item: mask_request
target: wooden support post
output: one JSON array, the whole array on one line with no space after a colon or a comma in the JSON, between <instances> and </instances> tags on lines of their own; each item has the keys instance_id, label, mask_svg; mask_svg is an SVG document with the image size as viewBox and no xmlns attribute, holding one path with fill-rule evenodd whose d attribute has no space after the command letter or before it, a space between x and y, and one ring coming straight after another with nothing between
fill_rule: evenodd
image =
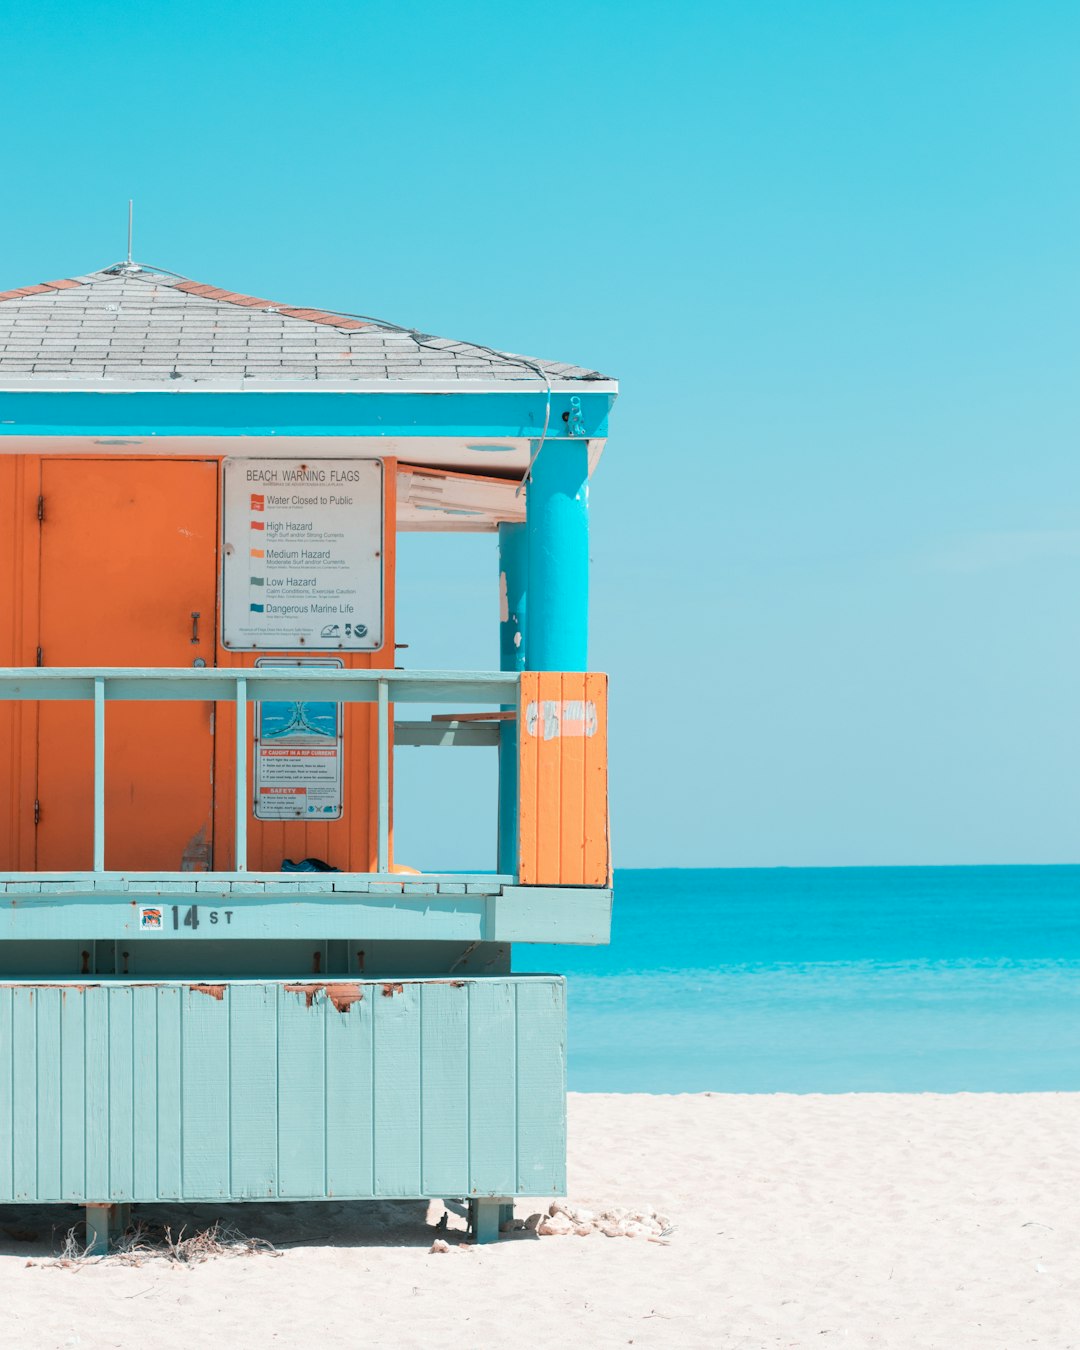
<instances>
[{"instance_id":1,"label":"wooden support post","mask_svg":"<svg viewBox=\"0 0 1080 1350\"><path fill-rule=\"evenodd\" d=\"M505 1202L497 1198L469 1198L469 1230L474 1242L478 1244L498 1242L500 1233L500 1218Z\"/></svg>"},{"instance_id":2,"label":"wooden support post","mask_svg":"<svg viewBox=\"0 0 1080 1350\"><path fill-rule=\"evenodd\" d=\"M125 1232L130 1222L130 1204L89 1204L85 1206L86 1255L103 1255L107 1254L113 1241Z\"/></svg>"}]
</instances>

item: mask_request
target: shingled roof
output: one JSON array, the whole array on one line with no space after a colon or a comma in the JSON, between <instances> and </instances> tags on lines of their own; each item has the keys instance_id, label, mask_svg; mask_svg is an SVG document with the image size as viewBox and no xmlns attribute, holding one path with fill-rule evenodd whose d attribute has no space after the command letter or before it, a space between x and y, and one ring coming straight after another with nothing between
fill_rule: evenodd
<instances>
[{"instance_id":1,"label":"shingled roof","mask_svg":"<svg viewBox=\"0 0 1080 1350\"><path fill-rule=\"evenodd\" d=\"M0 381L24 387L38 382L79 384L169 385L176 381L233 383L239 380L290 384L383 381L421 386L479 382L506 385L545 378L553 382L600 381L610 378L579 366L527 358L460 341L435 337L375 320L283 305L124 263L102 271L0 293Z\"/></svg>"}]
</instances>

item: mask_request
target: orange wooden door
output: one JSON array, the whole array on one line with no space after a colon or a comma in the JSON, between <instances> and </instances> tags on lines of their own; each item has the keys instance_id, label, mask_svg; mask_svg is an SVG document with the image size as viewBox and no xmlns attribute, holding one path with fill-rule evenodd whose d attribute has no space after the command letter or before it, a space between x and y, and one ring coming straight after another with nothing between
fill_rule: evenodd
<instances>
[{"instance_id":1,"label":"orange wooden door","mask_svg":"<svg viewBox=\"0 0 1080 1350\"><path fill-rule=\"evenodd\" d=\"M133 666L148 667L191 666L198 656L214 665L216 610L217 463L205 461L44 459L41 478L40 639L42 664L51 667ZM211 865L213 804L213 710L210 704L150 702L106 704L106 867L127 870L203 870ZM38 870L88 870L92 865L93 813L93 714L88 704L42 703L40 707L37 796L40 806L36 860ZM199 644L192 643L193 613L198 613Z\"/></svg>"},{"instance_id":2,"label":"orange wooden door","mask_svg":"<svg viewBox=\"0 0 1080 1350\"><path fill-rule=\"evenodd\" d=\"M0 454L0 599L0 666L33 667L38 636L38 591L37 576L39 525L37 517L37 502L40 490L40 467L36 457ZM37 731L37 706L30 702L0 702L0 870L33 870L35 853L33 817Z\"/></svg>"}]
</instances>

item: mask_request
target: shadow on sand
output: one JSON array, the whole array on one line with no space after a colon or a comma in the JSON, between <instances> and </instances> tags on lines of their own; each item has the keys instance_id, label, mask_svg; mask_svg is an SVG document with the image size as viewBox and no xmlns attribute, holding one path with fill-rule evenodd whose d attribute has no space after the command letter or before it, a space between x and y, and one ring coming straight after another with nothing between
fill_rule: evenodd
<instances>
[{"instance_id":1,"label":"shadow on sand","mask_svg":"<svg viewBox=\"0 0 1080 1350\"><path fill-rule=\"evenodd\" d=\"M445 1203L414 1200L398 1200L211 1203L177 1203L149 1202L131 1206L131 1224L141 1224L153 1234L169 1227L174 1240L211 1228L215 1224L280 1249L303 1247L427 1247L440 1235L453 1243L467 1240L466 1206L454 1200ZM61 1252L73 1227L75 1242L82 1244L84 1212L80 1205L0 1205L0 1256L24 1256L28 1259L46 1259ZM445 1212L445 1224L437 1227Z\"/></svg>"}]
</instances>

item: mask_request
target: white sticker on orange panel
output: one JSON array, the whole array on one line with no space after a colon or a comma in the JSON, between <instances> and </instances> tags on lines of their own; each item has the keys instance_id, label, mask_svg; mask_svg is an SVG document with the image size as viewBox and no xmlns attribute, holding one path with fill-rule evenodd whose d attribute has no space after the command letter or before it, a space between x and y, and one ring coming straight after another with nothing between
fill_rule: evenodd
<instances>
[{"instance_id":1,"label":"white sticker on orange panel","mask_svg":"<svg viewBox=\"0 0 1080 1350\"><path fill-rule=\"evenodd\" d=\"M598 723L596 704L591 700L549 700L537 701L529 701L526 708L525 725L526 733L533 736L541 736L546 741L563 737L590 737L596 734Z\"/></svg>"}]
</instances>

